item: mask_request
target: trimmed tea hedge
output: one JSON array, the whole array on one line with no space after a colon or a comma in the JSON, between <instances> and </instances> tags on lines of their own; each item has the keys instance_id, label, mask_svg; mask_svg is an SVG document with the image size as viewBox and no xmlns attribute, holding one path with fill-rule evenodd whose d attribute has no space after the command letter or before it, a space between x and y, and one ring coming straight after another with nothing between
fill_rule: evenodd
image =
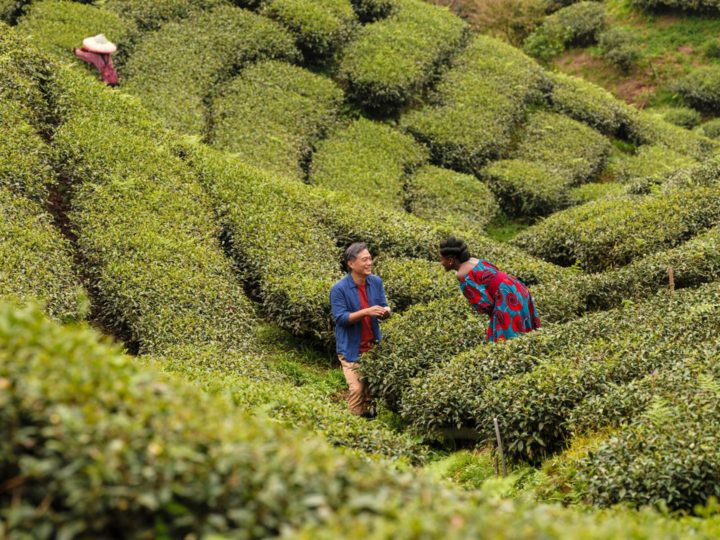
<instances>
[{"instance_id":1,"label":"trimmed tea hedge","mask_svg":"<svg viewBox=\"0 0 720 540\"><path fill-rule=\"evenodd\" d=\"M151 359L161 363L163 370L182 373L188 379L201 386L210 393L227 393L238 408L264 417L268 416L286 427L313 433L339 448L361 452L364 457L393 459L408 464L417 465L423 463L428 457L427 448L406 434L393 432L378 422L369 422L365 419L348 414L345 400L333 400L332 396L318 386L305 384L297 386L278 369L277 361L269 355L248 355L220 349L216 347L191 347L185 346L169 350L165 355Z\"/></svg>"},{"instance_id":2,"label":"trimmed tea hedge","mask_svg":"<svg viewBox=\"0 0 720 540\"><path fill-rule=\"evenodd\" d=\"M401 125L431 149L433 163L473 174L490 159L495 159L509 150L517 125L523 120L527 105L543 100L543 90L549 86L545 73L536 63L510 45L486 36L476 36L469 45L455 60L452 68L443 77L437 88L431 105L409 113L401 117Z\"/></svg>"},{"instance_id":3,"label":"trimmed tea hedge","mask_svg":"<svg viewBox=\"0 0 720 540\"><path fill-rule=\"evenodd\" d=\"M445 272L441 265L436 262L422 259L387 257L376 260L375 273L382 277L387 298L390 305L394 311L401 311L410 307L414 304L425 304L433 300L452 297L457 294L457 280L451 272Z\"/></svg>"},{"instance_id":4,"label":"trimmed tea hedge","mask_svg":"<svg viewBox=\"0 0 720 540\"><path fill-rule=\"evenodd\" d=\"M266 18L232 6L222 6L214 10L195 14L179 22L170 22L157 31L146 34L136 47L126 66L127 83L122 86L124 90L140 97L146 107L160 116L169 126L188 133L204 135L207 127L207 102L216 84L230 77L241 67L264 59L297 60L299 55L290 33L279 24Z\"/></svg>"},{"instance_id":5,"label":"trimmed tea hedge","mask_svg":"<svg viewBox=\"0 0 720 540\"><path fill-rule=\"evenodd\" d=\"M616 174L616 179L627 183L640 180L649 180L655 182L662 182L664 178L679 169L689 167L697 163L694 158L684 155L662 146L650 145L644 145L639 148L636 154L625 158Z\"/></svg>"},{"instance_id":6,"label":"trimmed tea hedge","mask_svg":"<svg viewBox=\"0 0 720 540\"><path fill-rule=\"evenodd\" d=\"M631 3L634 7L650 10L677 9L689 11L705 12L710 11L717 11L720 7L717 0L632 0Z\"/></svg>"},{"instance_id":7,"label":"trimmed tea hedge","mask_svg":"<svg viewBox=\"0 0 720 540\"><path fill-rule=\"evenodd\" d=\"M314 144L336 120L343 100L343 92L331 80L298 67L275 61L264 61L249 67L219 91L212 107L212 144L220 149L236 153L245 161L273 173L281 174L300 179L304 177L303 166L309 158Z\"/></svg>"},{"instance_id":8,"label":"trimmed tea hedge","mask_svg":"<svg viewBox=\"0 0 720 540\"><path fill-rule=\"evenodd\" d=\"M44 0L32 2L25 13L18 22L17 27L18 32L28 36L33 45L42 51L64 59L73 58L73 48L81 46L84 38L101 33L118 45L119 55L134 37L137 31L134 24L111 11L80 3L61 0ZM76 59L76 63L84 63Z\"/></svg>"},{"instance_id":9,"label":"trimmed tea hedge","mask_svg":"<svg viewBox=\"0 0 720 540\"><path fill-rule=\"evenodd\" d=\"M705 504L709 498L720 496L717 480L720 470L720 457L716 442L720 433L718 411L720 404L720 387L716 368L713 373L701 377L694 391L671 400L656 398L648 409L629 426L601 445L599 449L586 459L580 475L585 482L590 500L595 504L606 506L622 501L640 506L661 503L670 509L691 510L697 505Z\"/></svg>"},{"instance_id":10,"label":"trimmed tea hedge","mask_svg":"<svg viewBox=\"0 0 720 540\"><path fill-rule=\"evenodd\" d=\"M396 0L396 8L391 15L384 19L362 27L353 41L345 47L339 70L340 77L347 85L347 94L368 110L385 113L394 111L420 98L424 89L430 84L442 64L446 63L464 41L466 29L465 23L445 8L416 0Z\"/></svg>"},{"instance_id":11,"label":"trimmed tea hedge","mask_svg":"<svg viewBox=\"0 0 720 540\"><path fill-rule=\"evenodd\" d=\"M688 185L665 185L662 192L645 196L629 196L596 201L558 213L518 235L513 241L516 246L526 249L529 253L563 265L579 264L587 271L600 271L625 265L638 257L676 246L713 225L720 219L718 208L720 193L717 183L719 161L714 159L689 169L687 179Z\"/></svg>"},{"instance_id":12,"label":"trimmed tea hedge","mask_svg":"<svg viewBox=\"0 0 720 540\"><path fill-rule=\"evenodd\" d=\"M99 301L98 310L109 326L139 345L141 352L160 352L171 345L214 342L241 347L247 343L253 318L251 309L220 246L220 230L208 200L189 169L168 150L166 134L147 117L147 113L131 98L124 98L68 70L59 81L57 103L64 120L53 140L56 149L58 170L73 186L70 220L77 233L77 247L87 263Z\"/></svg>"},{"instance_id":13,"label":"trimmed tea hedge","mask_svg":"<svg viewBox=\"0 0 720 540\"><path fill-rule=\"evenodd\" d=\"M569 434L567 420L572 409L589 396L601 394L610 389L609 384L632 380L677 362L705 349L707 340L714 339L720 329L720 303L708 303L711 298L717 299L719 293L717 285L710 285L692 293L678 294L675 299L657 298L651 303L654 309L650 314L646 309L642 322L634 319L634 329L613 339L601 339L571 355L561 348L556 356L546 357L532 372L510 376L486 387L476 403L476 421L481 432L490 440L494 434L492 417L497 417L501 423L506 452L511 458L534 461L562 448ZM621 312L615 315L622 317L632 315ZM672 318L673 323L667 324L668 318Z\"/></svg>"},{"instance_id":14,"label":"trimmed tea hedge","mask_svg":"<svg viewBox=\"0 0 720 540\"><path fill-rule=\"evenodd\" d=\"M694 70L675 84L674 88L680 95L690 106L703 110L714 112L720 111L720 67L716 66L705 66Z\"/></svg>"},{"instance_id":15,"label":"trimmed tea hedge","mask_svg":"<svg viewBox=\"0 0 720 540\"><path fill-rule=\"evenodd\" d=\"M53 225L51 216L37 203L10 191L6 186L0 186L0 281L0 297L6 299L11 298L20 303L31 301L40 302L49 315L62 320L78 320L86 317L88 306L87 295L74 272L70 245Z\"/></svg>"},{"instance_id":16,"label":"trimmed tea hedge","mask_svg":"<svg viewBox=\"0 0 720 540\"><path fill-rule=\"evenodd\" d=\"M104 0L103 7L124 17L133 19L139 28L143 31L156 30L165 23L171 21L177 21L191 16L202 10L209 10L224 4L226 0L166 0L149 2L145 0Z\"/></svg>"},{"instance_id":17,"label":"trimmed tea hedge","mask_svg":"<svg viewBox=\"0 0 720 540\"><path fill-rule=\"evenodd\" d=\"M610 149L610 144L607 139L594 130L574 120L554 113L538 112L531 116L517 147L512 156L517 159L495 162L481 172L504 203L505 210L514 214L527 215L548 214L568 204L567 190L574 185L592 180L604 169Z\"/></svg>"},{"instance_id":18,"label":"trimmed tea hedge","mask_svg":"<svg viewBox=\"0 0 720 540\"><path fill-rule=\"evenodd\" d=\"M720 119L712 119L707 122L703 123L700 127L701 132L706 136L712 139L716 139L720 138Z\"/></svg>"},{"instance_id":19,"label":"trimmed tea hedge","mask_svg":"<svg viewBox=\"0 0 720 540\"><path fill-rule=\"evenodd\" d=\"M364 23L371 22L388 17L393 11L397 9L397 2L394 0L351 0L354 9L360 21Z\"/></svg>"},{"instance_id":20,"label":"trimmed tea hedge","mask_svg":"<svg viewBox=\"0 0 720 540\"><path fill-rule=\"evenodd\" d=\"M350 38L356 26L356 17L350 0L269 0L263 4L261 12L265 15L279 22L289 30L296 38L296 44L303 53L305 60L309 62L316 62L328 58L337 53Z\"/></svg>"},{"instance_id":21,"label":"trimmed tea hedge","mask_svg":"<svg viewBox=\"0 0 720 540\"><path fill-rule=\"evenodd\" d=\"M319 143L311 164L310 177L311 183L327 188L359 195L363 201L368 201L399 209L403 209L405 197L406 174L411 172L427 160L427 151L411 137L397 131L386 125L361 118L344 128L340 129Z\"/></svg>"},{"instance_id":22,"label":"trimmed tea hedge","mask_svg":"<svg viewBox=\"0 0 720 540\"><path fill-rule=\"evenodd\" d=\"M578 46L591 44L595 42L599 33L605 28L606 22L605 6L600 2L588 1L582 1L563 8L547 17L543 24L526 39L524 46L525 52L536 58L547 61L563 52L569 46Z\"/></svg>"},{"instance_id":23,"label":"trimmed tea hedge","mask_svg":"<svg viewBox=\"0 0 720 540\"><path fill-rule=\"evenodd\" d=\"M583 79L570 76L558 72L548 74L552 82L552 90L549 97L552 110L584 123L606 135L611 136L617 134L624 121L624 109L616 98L606 90Z\"/></svg>"},{"instance_id":24,"label":"trimmed tea hedge","mask_svg":"<svg viewBox=\"0 0 720 540\"><path fill-rule=\"evenodd\" d=\"M481 231L498 215L499 206L491 190L473 176L433 166L425 166L418 170L408 181L405 205L409 211L421 218L444 223L451 227L459 227L464 229Z\"/></svg>"},{"instance_id":25,"label":"trimmed tea hedge","mask_svg":"<svg viewBox=\"0 0 720 540\"><path fill-rule=\"evenodd\" d=\"M603 518L555 507L484 501L478 494L452 491L427 480L423 475L396 473L377 464L337 453L318 440L282 429L270 422L241 415L224 395L211 395L173 377L162 374L98 342L95 334L85 329L63 329L42 319L38 312L19 312L4 306L0 308L0 425L2 429L2 482L23 477L22 485L10 482L2 495L1 514L7 534L40 537L52 535L110 536L120 530L130 536L225 535L264 539L281 533L306 538L429 537L520 538L535 534L566 539L590 535L611 539L622 535L687 537L698 531L677 521L663 521L653 515L625 513ZM703 521L696 536L711 538L717 533Z\"/></svg>"},{"instance_id":26,"label":"trimmed tea hedge","mask_svg":"<svg viewBox=\"0 0 720 540\"><path fill-rule=\"evenodd\" d=\"M701 114L696 110L686 107L670 107L672 108L661 109L658 111L664 120L670 123L687 129L691 129L699 125L702 120Z\"/></svg>"},{"instance_id":27,"label":"trimmed tea hedge","mask_svg":"<svg viewBox=\"0 0 720 540\"><path fill-rule=\"evenodd\" d=\"M188 161L209 194L220 220L229 233L229 245L243 278L262 303L264 313L280 326L297 335L310 335L328 342L332 339L333 324L329 304L329 290L333 283L342 276L339 265L340 251L329 232L311 211L314 205L320 205L321 201L314 202L308 186L297 182L274 179L234 158L197 146L184 149Z\"/></svg>"}]
</instances>

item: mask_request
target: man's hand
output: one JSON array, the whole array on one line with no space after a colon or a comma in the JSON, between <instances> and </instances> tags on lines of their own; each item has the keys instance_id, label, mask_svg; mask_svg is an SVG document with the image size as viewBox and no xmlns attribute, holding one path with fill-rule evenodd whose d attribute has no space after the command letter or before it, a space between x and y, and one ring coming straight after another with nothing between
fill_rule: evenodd
<instances>
[{"instance_id":1,"label":"man's hand","mask_svg":"<svg viewBox=\"0 0 720 540\"><path fill-rule=\"evenodd\" d=\"M379 305L375 305L366 309L366 315L373 316L382 317L389 313L389 309Z\"/></svg>"}]
</instances>

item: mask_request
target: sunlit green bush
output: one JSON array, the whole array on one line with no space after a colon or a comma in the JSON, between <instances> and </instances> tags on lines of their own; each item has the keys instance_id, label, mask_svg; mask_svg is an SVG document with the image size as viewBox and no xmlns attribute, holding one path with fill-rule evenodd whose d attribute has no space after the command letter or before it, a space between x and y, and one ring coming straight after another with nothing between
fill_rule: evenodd
<instances>
[{"instance_id":1,"label":"sunlit green bush","mask_svg":"<svg viewBox=\"0 0 720 540\"><path fill-rule=\"evenodd\" d=\"M631 4L635 7L648 10L676 9L701 12L713 11L717 11L719 7L717 0L632 0Z\"/></svg>"},{"instance_id":2,"label":"sunlit green bush","mask_svg":"<svg viewBox=\"0 0 720 540\"><path fill-rule=\"evenodd\" d=\"M607 139L594 130L574 120L555 113L539 112L531 116L516 148L511 155L514 159L494 162L481 172L504 203L505 210L520 215L541 215L550 213L568 204L567 191L574 185L592 180L604 169L610 149L610 144Z\"/></svg>"},{"instance_id":3,"label":"sunlit green bush","mask_svg":"<svg viewBox=\"0 0 720 540\"><path fill-rule=\"evenodd\" d=\"M212 105L212 131L210 139L215 147L238 154L247 163L264 169L271 173L281 174L300 179L304 177L303 167L309 158L314 144L336 120L343 97L342 91L331 80L298 67L275 61L266 61L250 66L220 90Z\"/></svg>"},{"instance_id":4,"label":"sunlit green bush","mask_svg":"<svg viewBox=\"0 0 720 540\"><path fill-rule=\"evenodd\" d=\"M268 0L263 3L261 13L279 22L289 30L296 38L297 47L303 52L305 60L311 62L325 59L339 52L344 45L350 38L356 26L356 17L350 0Z\"/></svg>"},{"instance_id":5,"label":"sunlit green bush","mask_svg":"<svg viewBox=\"0 0 720 540\"><path fill-rule=\"evenodd\" d=\"M616 26L598 34L598 45L601 52L601 56L612 64L624 73L628 73L637 62L641 56L640 43L633 31L627 28Z\"/></svg>"},{"instance_id":6,"label":"sunlit green bush","mask_svg":"<svg viewBox=\"0 0 720 540\"><path fill-rule=\"evenodd\" d=\"M716 66L698 67L675 84L675 89L690 106L703 110L712 111L716 112L720 110L720 68Z\"/></svg>"},{"instance_id":7,"label":"sunlit green bush","mask_svg":"<svg viewBox=\"0 0 720 540\"><path fill-rule=\"evenodd\" d=\"M516 49L498 40L485 36L475 36L469 46L455 59L452 68L441 79L431 105L404 115L400 124L431 149L433 161L447 167L471 173L476 172L487 160L495 158L508 150L517 126L523 119L527 106L542 99L544 90L549 86L545 73L536 63Z\"/></svg>"},{"instance_id":8,"label":"sunlit green bush","mask_svg":"<svg viewBox=\"0 0 720 540\"><path fill-rule=\"evenodd\" d=\"M642 145L634 155L626 157L617 172L616 179L626 183L641 180L648 180L661 183L665 178L676 170L694 165L698 162L693 158L676 152L671 149L656 145Z\"/></svg>"},{"instance_id":9,"label":"sunlit green bush","mask_svg":"<svg viewBox=\"0 0 720 540\"><path fill-rule=\"evenodd\" d=\"M707 122L703 123L700 127L702 133L706 136L712 139L716 139L720 138L720 119L712 119Z\"/></svg>"},{"instance_id":10,"label":"sunlit green bush","mask_svg":"<svg viewBox=\"0 0 720 540\"><path fill-rule=\"evenodd\" d=\"M614 96L602 88L579 78L566 75L559 72L551 74L552 88L550 99L552 109L560 113L585 123L591 127L607 135L615 135L618 131L623 122L623 108Z\"/></svg>"},{"instance_id":11,"label":"sunlit green bush","mask_svg":"<svg viewBox=\"0 0 720 540\"><path fill-rule=\"evenodd\" d=\"M114 92L67 70L58 84L58 105L66 115L53 140L59 171L72 186L70 221L77 234L77 245L97 293L97 310L108 326L132 342L138 343L142 352L159 352L170 345L215 342L241 347L247 343L252 317L252 310L220 245L221 231L207 197L187 166L169 151L167 135L133 99L123 99Z\"/></svg>"},{"instance_id":12,"label":"sunlit green bush","mask_svg":"<svg viewBox=\"0 0 720 540\"><path fill-rule=\"evenodd\" d=\"M395 0L351 0L354 9L361 22L365 23L370 22L387 17L399 6Z\"/></svg>"},{"instance_id":13,"label":"sunlit green bush","mask_svg":"<svg viewBox=\"0 0 720 540\"><path fill-rule=\"evenodd\" d=\"M563 8L547 17L544 23L526 39L524 46L525 52L536 58L547 61L563 52L567 47L575 45L587 45L595 42L599 33L603 30L606 24L606 17L604 5L600 2L582 1Z\"/></svg>"},{"instance_id":14,"label":"sunlit green bush","mask_svg":"<svg viewBox=\"0 0 720 540\"><path fill-rule=\"evenodd\" d=\"M119 51L131 41L137 32L134 23L123 18L114 12L81 3L62 0L44 0L37 2L32 2L25 13L18 22L17 31L28 36L33 45L42 51L67 59L73 58L73 48L81 46L84 38L102 33L111 41L118 44Z\"/></svg>"},{"instance_id":15,"label":"sunlit green bush","mask_svg":"<svg viewBox=\"0 0 720 540\"><path fill-rule=\"evenodd\" d=\"M229 78L240 68L257 61L265 59L296 60L299 56L292 35L278 23L244 10L230 6L222 6L214 10L198 13L178 22L170 22L158 30L144 35L136 47L125 68L127 81L123 86L124 91L139 96L146 107L165 120L169 126L188 133L206 135L208 112L206 103L217 83Z\"/></svg>"},{"instance_id":16,"label":"sunlit green bush","mask_svg":"<svg viewBox=\"0 0 720 540\"><path fill-rule=\"evenodd\" d=\"M319 143L311 164L310 180L313 184L334 190L357 194L362 200L380 203L389 207L403 208L405 197L404 189L406 182L405 175L420 166L427 158L427 151L411 137L383 124L363 119L359 119L348 126L338 130Z\"/></svg>"},{"instance_id":17,"label":"sunlit green bush","mask_svg":"<svg viewBox=\"0 0 720 540\"><path fill-rule=\"evenodd\" d=\"M487 185L473 176L433 166L425 166L418 170L407 182L405 207L414 214L422 218L445 223L450 227L460 227L464 229L481 231L498 215L499 207L494 195Z\"/></svg>"},{"instance_id":18,"label":"sunlit green bush","mask_svg":"<svg viewBox=\"0 0 720 540\"><path fill-rule=\"evenodd\" d=\"M670 123L690 130L700 124L702 118L700 113L693 109L685 107L674 107L661 111L662 118L666 121Z\"/></svg>"},{"instance_id":19,"label":"sunlit green bush","mask_svg":"<svg viewBox=\"0 0 720 540\"><path fill-rule=\"evenodd\" d=\"M676 246L717 223L720 192L717 183L719 177L717 160L711 160L706 163L689 169L683 185L674 185L682 176L668 182L660 192L642 196L632 195L597 200L556 214L524 231L513 240L514 244L541 258L564 265L578 264L587 271L599 271L623 266L639 257Z\"/></svg>"},{"instance_id":20,"label":"sunlit green bush","mask_svg":"<svg viewBox=\"0 0 720 540\"><path fill-rule=\"evenodd\" d=\"M423 91L434 78L439 67L448 61L465 37L465 23L447 9L415 0L397 0L397 6L390 16L361 28L352 42L345 48L340 65L340 77L347 85L347 94L367 109L380 112L391 112L421 97Z\"/></svg>"},{"instance_id":21,"label":"sunlit green bush","mask_svg":"<svg viewBox=\"0 0 720 540\"><path fill-rule=\"evenodd\" d=\"M201 10L208 10L224 4L226 0L156 0L151 2L144 0L104 0L103 7L116 13L124 18L130 18L134 20L139 28L144 31L155 30L167 22L180 20L190 16Z\"/></svg>"}]
</instances>

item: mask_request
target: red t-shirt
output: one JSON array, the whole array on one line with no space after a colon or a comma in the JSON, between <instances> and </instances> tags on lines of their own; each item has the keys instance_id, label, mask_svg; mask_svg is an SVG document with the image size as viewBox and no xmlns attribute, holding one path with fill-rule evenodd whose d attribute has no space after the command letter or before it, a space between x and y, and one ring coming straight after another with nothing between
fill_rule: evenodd
<instances>
[{"instance_id":1,"label":"red t-shirt","mask_svg":"<svg viewBox=\"0 0 720 540\"><path fill-rule=\"evenodd\" d=\"M371 349L374 343L375 339L374 333L372 327L372 320L370 316L366 316L361 321L361 331L359 351L361 354ZM365 284L361 285L357 285L359 300L361 309L365 309L369 307L369 303Z\"/></svg>"}]
</instances>

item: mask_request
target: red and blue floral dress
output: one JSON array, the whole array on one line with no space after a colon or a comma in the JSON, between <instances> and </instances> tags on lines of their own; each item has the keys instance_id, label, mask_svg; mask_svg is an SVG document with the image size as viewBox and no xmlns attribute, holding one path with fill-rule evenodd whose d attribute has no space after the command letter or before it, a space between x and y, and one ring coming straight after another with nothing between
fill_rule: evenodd
<instances>
[{"instance_id":1,"label":"red and blue floral dress","mask_svg":"<svg viewBox=\"0 0 720 540\"><path fill-rule=\"evenodd\" d=\"M500 271L495 265L483 260L479 260L476 266L464 277L459 277L460 287L465 297L475 310L490 315L490 320L487 330L486 341L493 342L511 339L523 333L530 332L540 327L540 321L536 314L532 297L527 288L516 278Z\"/></svg>"}]
</instances>

